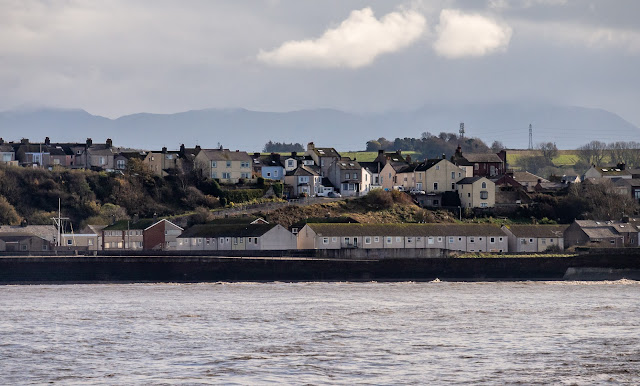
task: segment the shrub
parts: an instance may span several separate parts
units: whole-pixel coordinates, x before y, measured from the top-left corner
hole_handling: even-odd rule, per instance
[[[264,193],[262,189],[240,189],[236,190],[230,190],[225,192],[225,196],[227,200],[232,202],[239,203],[250,201],[256,199],[263,197]]]
[[[376,189],[370,191],[365,197],[365,202],[374,207],[380,209],[388,209],[392,207],[394,203],[393,192],[385,191],[381,189]]]

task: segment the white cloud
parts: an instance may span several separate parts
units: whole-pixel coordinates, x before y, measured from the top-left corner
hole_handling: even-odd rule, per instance
[[[279,47],[271,51],[259,51],[258,60],[271,65],[289,67],[305,67],[328,68],[340,67],[357,68],[369,65],[380,55],[395,52],[408,46],[417,40],[426,30],[426,21],[423,15],[414,11],[402,11],[389,13],[379,20],[375,18],[373,11],[369,8],[352,11],[348,18],[335,28],[328,29],[321,37],[312,40],[290,41],[284,43]]]
[[[450,58],[458,58],[470,56],[483,56],[494,52],[506,50],[512,34],[512,29],[507,25],[478,14],[464,14],[458,10],[444,9],[440,14],[440,24],[436,27],[437,39],[432,46],[438,55]]]

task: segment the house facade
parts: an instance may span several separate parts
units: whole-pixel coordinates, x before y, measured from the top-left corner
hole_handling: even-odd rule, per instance
[[[182,233],[183,229],[175,224],[165,219],[142,219],[138,220],[121,220],[102,229],[102,250],[176,250],[176,238]]]
[[[476,176],[474,177],[467,177],[457,182],[457,190],[461,202],[461,206],[465,208],[490,208],[495,206],[495,183],[485,177]]]
[[[333,163],[341,158],[340,154],[336,150],[335,148],[326,148],[316,147],[313,142],[309,142],[307,146],[307,150],[305,153],[306,156],[310,156],[316,165],[320,167],[321,175],[323,177],[328,177],[328,172],[330,167]]]
[[[368,186],[365,182],[365,173],[367,181],[370,177],[370,174],[364,170],[360,164],[352,159],[345,157],[334,161],[330,166],[327,172],[328,177],[333,186],[338,188],[341,194],[346,197],[351,196],[358,196],[362,192],[366,192]]]
[[[322,178],[319,173],[319,168],[301,165],[293,171],[286,173],[284,181],[286,185],[291,187],[290,197],[299,197],[304,194],[310,197],[315,196],[322,190]]]
[[[617,247],[615,248],[624,247],[624,236],[618,233],[612,225],[612,222],[608,222],[589,220],[576,220],[564,231],[564,238],[565,248],[576,246]]]
[[[595,181],[603,179],[621,178],[622,179],[630,179],[633,177],[631,172],[625,168],[625,164],[620,164],[613,167],[600,167],[593,165],[590,169],[585,172],[584,179],[587,180]]]
[[[298,249],[350,249],[354,248],[369,249],[402,249],[433,248],[451,251],[478,252],[508,252],[507,236],[498,226],[481,224],[373,224],[333,223],[329,224],[307,223],[298,233]]]
[[[407,188],[414,188],[418,190],[423,190],[428,193],[442,193],[450,191],[456,191],[457,188],[456,183],[465,177],[465,171],[448,160],[444,159],[436,159],[428,160],[417,165],[414,171],[414,185]]]
[[[181,234],[177,239],[177,251],[192,251],[257,250],[287,250],[296,249],[297,240],[295,236],[285,228],[278,224],[246,224],[228,225],[205,224],[193,226]]]
[[[143,158],[143,163],[148,166],[151,171],[156,175],[163,177],[167,176],[171,170],[182,168],[182,159],[179,151],[169,151],[165,146],[159,151],[150,151],[145,154]]]
[[[529,253],[544,252],[550,250],[556,250],[560,251],[564,250],[564,232],[567,228],[567,225],[510,225],[501,227],[508,237],[509,251],[514,252]]]
[[[246,152],[234,151],[230,151],[227,149],[203,149],[195,156],[194,165],[205,177],[216,179],[223,183],[238,183],[241,179],[246,180],[253,180],[252,166],[253,160]]]

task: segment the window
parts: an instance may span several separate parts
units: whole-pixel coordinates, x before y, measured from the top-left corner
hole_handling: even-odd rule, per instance
[[[438,237],[437,240],[438,242],[442,242],[442,237]]]
[[[328,237],[324,237],[323,240],[323,244],[327,244],[329,243],[329,239]]]
[[[27,246],[28,245],[25,244],[21,245],[21,249],[22,251],[26,251],[27,250]]]
[[[476,163],[474,165],[474,170],[479,170],[479,165],[480,164]]]
[[[379,237],[377,236],[375,237],[374,238],[374,242],[378,243],[379,241]]]
[[[429,237],[428,240],[428,244],[434,244],[434,239],[433,237]]]
[[[481,191],[480,194],[480,198],[483,199],[488,199],[488,191]]]
[[[211,168],[217,168],[217,161],[211,161]]]
[[[232,162],[230,161],[226,161],[226,167],[229,168],[232,166]]]
[[[493,237],[490,238],[490,243],[495,243],[495,238]]]
[[[471,197],[471,193],[469,191],[468,195],[469,199]]]
[[[294,161],[293,159],[289,159],[288,161],[287,159],[287,167],[290,168],[294,166]]]
[[[222,173],[222,178],[225,179],[230,179],[231,177],[231,173],[225,172]]]
[[[542,238],[541,241],[543,245],[546,245],[546,239],[544,238]]]
[[[458,241],[462,241],[462,237],[460,237],[459,236]]]
[[[93,246],[94,244],[94,240],[92,239],[88,239],[88,246]]]
[[[414,240],[410,237],[407,237],[407,243],[412,243],[413,241]]]
[[[164,157],[169,160],[173,159],[173,155],[172,154],[168,154]]]
[[[455,172],[451,172],[451,179],[455,179]]]
[[[451,190],[455,190],[455,183],[451,183]]]
[[[529,241],[531,243],[533,243],[534,239],[533,241],[533,238],[530,238]]]
[[[349,237],[345,237],[344,239],[344,243],[347,244],[351,243],[350,242],[350,238]]]
[[[218,172],[212,172],[211,174],[211,178],[216,179],[218,178],[217,173]]]
[[[68,239],[67,241],[67,245],[73,245],[73,240],[72,239]]]
[[[440,165],[436,165],[436,170],[440,170]]]
[[[522,245],[526,244],[526,240],[523,238],[520,239],[520,244],[524,244]]]
[[[483,208],[487,208],[488,206],[488,204],[483,202],[483,203],[480,204],[480,207]]]
[[[245,173],[241,173],[241,178],[245,178],[246,179],[250,178],[249,173],[243,172]]]
[[[118,160],[117,163],[116,167],[119,169],[124,169],[125,167],[125,160]]]
[[[474,237],[470,237],[469,240],[470,243],[474,243],[475,242],[475,238]]]
[[[439,183],[435,182],[433,184],[433,190],[436,191],[438,190],[438,184]]]
[[[418,242],[416,243],[421,242],[421,237],[416,237],[416,242]]]
[[[371,237],[365,237],[364,241],[366,245],[367,244],[371,244]]]
[[[611,245],[612,244],[615,244],[615,240],[610,240]]]
[[[486,182],[482,182],[481,187],[482,189],[486,189],[487,185]]]
[[[386,243],[388,244],[392,244],[392,237],[387,237],[386,239]]]
[[[454,237],[449,237],[449,241],[450,245],[452,243],[454,243]]]
[[[402,238],[400,237],[396,237],[396,242],[400,243],[401,241],[402,243]]]
[[[503,241],[503,237],[499,237],[499,241],[502,242]]]
[[[271,177],[271,172],[267,172],[266,177]]]
[[[345,179],[349,179],[350,177],[350,173],[346,173],[345,175]]]
[[[358,177],[357,173],[353,173],[353,179],[357,179]]]
[[[461,175],[461,172],[458,172],[458,176],[460,179]]]
[[[241,163],[241,168],[248,168],[250,166],[249,163],[250,162],[244,161],[242,162]]]
[[[278,177],[278,170],[274,170],[273,175],[275,176],[273,177]]]
[[[99,163],[100,165],[104,165],[105,163],[105,158],[103,157],[99,157]]]

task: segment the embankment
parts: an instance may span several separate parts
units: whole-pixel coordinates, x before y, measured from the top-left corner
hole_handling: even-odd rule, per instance
[[[409,258],[357,260],[353,259],[328,259],[289,257],[250,257],[176,256],[77,256],[55,257],[0,257],[0,284],[31,283],[176,282],[254,281],[361,281],[432,280],[438,278],[442,280],[591,280],[640,279],[640,255],[628,253],[620,254],[603,254],[596,253],[567,257],[498,257],[476,258]]]

